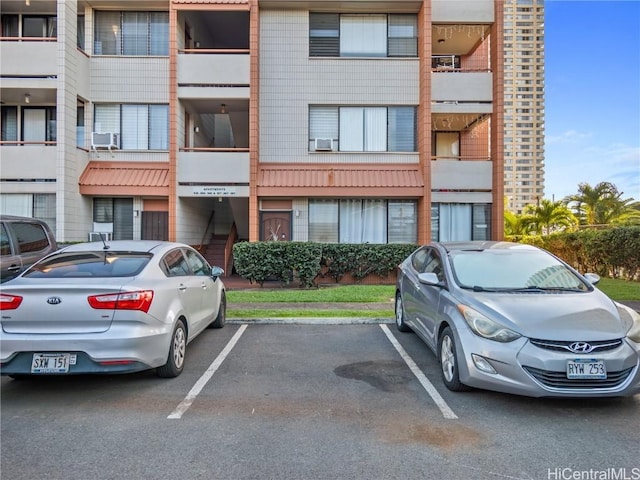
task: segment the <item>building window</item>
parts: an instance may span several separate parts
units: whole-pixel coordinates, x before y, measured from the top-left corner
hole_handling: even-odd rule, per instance
[[[309,200],[309,240],[314,242],[333,243],[415,243],[417,239],[417,207],[415,201],[404,201],[376,199],[344,199],[340,200]]]
[[[21,37],[44,38],[56,38],[57,34],[57,17],[54,15],[25,15],[7,14],[2,16],[2,37]]]
[[[120,148],[127,150],[168,150],[168,105],[160,104],[96,104],[95,108],[94,123],[94,132],[101,133],[118,133],[120,140]]]
[[[18,141],[18,120],[17,122],[18,114],[18,108],[15,106],[2,106],[0,120],[1,124],[0,128],[1,132],[1,141]]]
[[[309,106],[309,145],[310,151],[330,150],[348,152],[415,152],[416,146],[416,108],[403,106],[391,107],[339,107]]]
[[[95,197],[93,201],[93,222],[104,225],[107,224],[107,228],[99,231],[111,231],[113,240],[129,240],[133,239],[133,198],[128,198]]]
[[[169,43],[168,32],[169,19],[168,12],[135,12],[125,11],[121,12],[101,11],[95,11],[95,30],[94,55],[108,55],[167,56]]]
[[[55,235],[56,227],[56,194],[32,194],[0,194],[0,211],[4,214],[31,217],[45,221],[50,227]]]
[[[53,38],[55,38],[57,34],[57,20],[56,16],[22,16],[22,37]]]
[[[78,101],[77,109],[76,128],[76,146],[81,147],[85,147],[85,121],[84,117],[85,113],[85,107],[84,102]]]
[[[21,141],[34,143],[51,142],[56,142],[56,107],[27,107],[3,106],[1,109],[1,141]]]
[[[458,241],[481,240],[490,240],[491,204],[435,203],[431,206],[431,236],[434,241]]]
[[[309,20],[309,34],[310,56],[315,57],[417,57],[417,16],[410,14],[346,14],[324,13],[310,13]]]
[[[85,50],[85,15],[78,15],[77,20],[77,47],[82,50]]]

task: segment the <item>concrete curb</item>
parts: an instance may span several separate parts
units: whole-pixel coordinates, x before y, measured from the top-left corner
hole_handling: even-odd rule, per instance
[[[275,324],[276,325],[354,325],[377,324],[390,324],[394,323],[394,319],[390,318],[342,317],[275,317],[271,318],[226,318],[226,324],[244,324],[267,325]]]

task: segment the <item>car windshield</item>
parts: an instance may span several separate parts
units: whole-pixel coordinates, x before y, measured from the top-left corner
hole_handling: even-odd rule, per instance
[[[123,277],[134,276],[140,273],[152,257],[152,253],[140,252],[94,251],[88,252],[65,252],[49,257],[44,261],[31,267],[23,276],[33,278],[50,278],[99,277]]]
[[[506,249],[500,250],[487,249],[475,251],[459,251],[450,253],[451,263],[456,281],[459,286],[480,291],[485,290],[510,291],[542,291],[546,290],[559,291],[588,291],[592,289],[562,263],[552,256],[542,251]]]

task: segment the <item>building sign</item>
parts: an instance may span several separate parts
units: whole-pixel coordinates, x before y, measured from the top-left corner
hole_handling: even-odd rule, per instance
[[[193,186],[192,196],[198,197],[207,196],[212,196],[216,197],[221,196],[237,196],[237,190],[235,187],[223,186]]]

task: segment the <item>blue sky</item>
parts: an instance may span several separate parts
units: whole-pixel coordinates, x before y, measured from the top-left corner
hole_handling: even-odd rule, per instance
[[[567,195],[577,193],[578,183],[586,182],[593,186],[602,181],[608,181],[616,185],[625,199],[631,197],[640,202],[640,0],[607,0],[603,1],[547,0],[545,4],[545,117],[545,198],[560,200]]]

